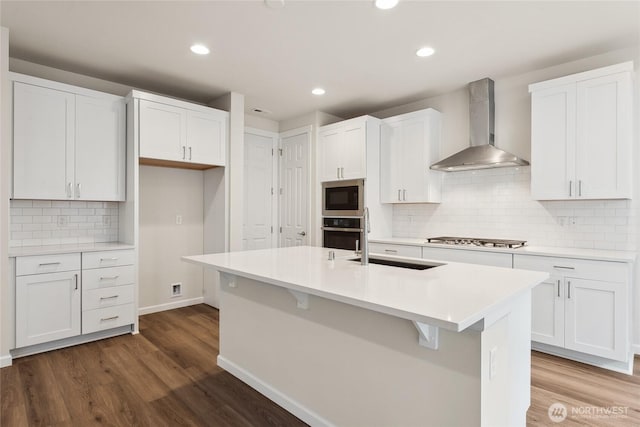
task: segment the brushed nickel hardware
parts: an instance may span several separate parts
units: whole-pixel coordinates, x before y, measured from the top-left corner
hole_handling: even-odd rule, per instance
[[[569,182],[569,197],[572,197],[572,188],[573,182],[571,179]]]
[[[570,281],[566,282],[568,283],[568,299],[572,298],[571,297],[571,283]]]
[[[554,265],[553,268],[560,269],[575,270],[575,267],[562,266]]]
[[[189,159],[191,162],[192,158],[192,148],[190,145],[189,150]]]
[[[396,253],[399,251],[390,249],[385,249],[384,252],[387,253]]]
[[[112,295],[114,296],[105,297],[101,297],[100,300],[103,301],[101,300],[106,300],[118,298],[118,295]]]
[[[306,236],[306,232],[305,231],[301,231],[301,232],[296,233],[301,236]]]
[[[60,262],[50,262],[48,263],[40,263],[39,266],[45,266],[58,265],[62,263]]]
[[[121,316],[114,316],[106,318],[101,318],[100,320],[101,322],[106,321],[118,319]]]
[[[110,258],[100,258],[100,262],[109,261],[116,261],[120,258],[116,257],[112,257]]]
[[[560,280],[557,280],[557,296],[560,297]]]
[[[120,277],[118,276],[120,275],[116,275],[114,276],[106,276],[100,277],[99,281],[100,280],[115,280]]]
[[[401,201],[401,189],[398,189],[398,201]]]
[[[74,274],[75,290],[78,290],[78,274]]]
[[[582,196],[582,182],[580,179],[578,182],[578,195],[581,196]]]
[[[80,198],[81,186],[80,182],[79,184],[78,182],[76,186],[77,188],[76,198]]]
[[[182,146],[183,152],[183,160],[186,160],[186,146]]]
[[[403,201],[406,201],[406,189],[403,189]]]

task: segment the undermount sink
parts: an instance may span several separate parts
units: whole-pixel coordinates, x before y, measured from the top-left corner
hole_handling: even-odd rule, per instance
[[[369,264],[377,264],[389,266],[418,270],[424,270],[440,266],[445,264],[432,263],[417,261],[411,261],[407,260],[395,259],[376,257],[369,257]],[[360,262],[362,258],[357,258],[355,259],[351,259],[351,261]]]

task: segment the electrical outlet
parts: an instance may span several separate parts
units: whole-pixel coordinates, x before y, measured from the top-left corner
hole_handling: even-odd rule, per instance
[[[183,220],[183,219],[181,214],[177,214],[176,217],[176,223],[177,225],[181,225]]]
[[[182,295],[182,283],[180,282],[176,282],[178,283],[173,283],[170,285],[171,291],[171,297],[178,297]]]
[[[495,376],[497,372],[497,353],[498,349],[499,348],[495,347],[490,350],[490,358],[489,362],[490,366],[489,373],[489,379],[492,380]]]
[[[58,216],[57,221],[57,225],[60,226],[66,226],[68,223],[68,217],[66,216]]]

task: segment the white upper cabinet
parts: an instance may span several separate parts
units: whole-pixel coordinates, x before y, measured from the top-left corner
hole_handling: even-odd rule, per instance
[[[629,62],[531,85],[528,90],[532,93],[532,141],[531,184],[532,198],[540,200],[589,199],[612,199],[631,198],[632,94],[632,78],[633,64]]]
[[[75,98],[72,93],[22,83],[14,82],[13,103],[13,197],[28,199],[70,199],[70,183],[74,182],[73,156],[74,144],[74,118]]]
[[[117,96],[12,73],[13,88],[13,198],[20,199],[123,201],[125,197],[125,112],[124,99]]]
[[[125,188],[125,145],[125,106],[122,99],[100,99],[77,95],[76,101],[75,170],[75,194],[77,199],[88,200],[124,200]]]
[[[388,118],[382,121],[381,138],[380,195],[382,203],[419,203],[440,202],[441,198],[442,172],[430,170],[429,166],[440,156],[440,130],[441,114],[432,108],[419,111]]]
[[[321,182],[334,180],[366,178],[367,172],[366,164],[367,148],[367,121],[376,120],[368,116],[364,116],[321,127],[319,133],[318,149],[319,157],[319,177]]]
[[[225,154],[228,113],[211,108],[150,94],[134,91],[131,96],[139,99],[140,158],[142,163],[161,164],[171,166],[202,169],[225,165]]]

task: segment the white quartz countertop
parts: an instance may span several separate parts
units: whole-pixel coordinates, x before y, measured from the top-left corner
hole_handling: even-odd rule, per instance
[[[353,261],[353,251],[334,250],[337,258],[333,261],[328,260],[329,248],[302,246],[297,247],[187,256],[183,260],[213,268],[220,271],[376,311],[457,331],[463,330],[503,308],[548,277],[546,273],[458,263],[449,263],[425,270],[416,270],[372,264],[365,266]]]
[[[433,243],[427,243],[427,239],[405,238],[379,238],[375,239],[370,239],[370,243],[397,244],[445,249],[453,249],[490,252],[510,253],[515,254],[547,256],[569,258],[594,260],[620,262],[635,262],[637,256],[636,252],[630,251],[623,251],[596,249],[532,246],[526,246],[518,248],[502,248],[484,247],[468,245],[449,245]]]
[[[77,244],[55,245],[32,246],[18,247],[9,247],[9,257],[29,256],[53,254],[104,251],[111,250],[132,249],[136,247],[134,245],[118,242],[108,242],[106,243],[93,243]]]

